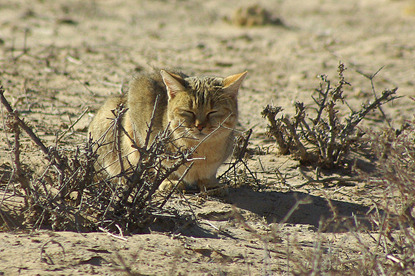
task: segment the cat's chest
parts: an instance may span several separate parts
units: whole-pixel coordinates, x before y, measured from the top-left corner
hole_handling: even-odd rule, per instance
[[[222,162],[224,157],[226,154],[228,150],[227,149],[228,145],[227,145],[226,141],[205,141],[198,145],[196,146],[192,155],[192,158],[196,159],[196,163],[203,164]]]
[[[213,159],[215,159],[219,156],[218,151],[211,147],[212,146],[204,145],[199,145],[201,146],[197,147],[192,155],[193,158],[204,158],[207,160],[213,161]]]

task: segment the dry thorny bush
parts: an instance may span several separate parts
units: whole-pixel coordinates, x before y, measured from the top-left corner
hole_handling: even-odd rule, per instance
[[[300,160],[302,164],[317,164],[318,167],[330,169],[335,167],[344,165],[345,160],[350,151],[361,148],[363,132],[357,127],[369,112],[378,109],[381,105],[397,98],[395,95],[397,88],[383,91],[381,96],[376,98],[372,103],[362,105],[362,108],[358,111],[351,110],[350,115],[343,120],[339,114],[339,109],[338,105],[346,105],[349,107],[343,94],[344,88],[350,84],[345,80],[344,76],[345,66],[341,62],[338,67],[339,81],[334,87],[326,75],[320,75],[321,82],[320,87],[316,89],[317,97],[312,97],[316,105],[315,117],[310,117],[303,102],[295,102],[296,113],[291,119],[288,115],[283,115],[279,118],[276,117],[284,110],[279,106],[266,106],[261,114],[269,120],[269,134],[275,138],[281,154],[293,154],[294,157]]]
[[[168,151],[166,146],[170,141],[171,131],[167,130],[158,133],[154,141],[148,142],[152,128],[152,123],[150,123],[147,137],[143,146],[133,145],[140,153],[140,159],[137,165],[127,168],[123,167],[125,157],[119,156],[122,169],[121,173],[114,177],[110,177],[104,172],[106,168],[96,168],[97,149],[102,145],[102,138],[95,141],[88,140],[82,149],[78,147],[72,154],[59,144],[60,137],[54,145],[47,147],[24,121],[19,116],[18,112],[14,111],[4,96],[4,90],[1,86],[0,90],[1,102],[6,108],[7,113],[5,120],[6,130],[13,138],[13,142],[9,141],[9,146],[12,158],[13,170],[9,182],[3,191],[0,213],[5,229],[50,227],[55,230],[65,230],[88,231],[94,230],[135,232],[143,230],[153,218],[174,217],[178,215],[174,210],[164,207],[168,199],[172,196],[173,190],[166,195],[155,196],[158,187],[166,179],[180,166],[187,162],[191,168],[191,158],[192,150],[186,150]],[[48,164],[41,174],[36,175],[29,171],[33,169],[21,163],[21,153],[20,138],[23,130],[41,150]],[[115,131],[120,135],[126,133],[119,122],[126,109],[122,106],[113,111],[115,116],[108,131]],[[24,206],[19,210],[9,208],[5,202],[12,197],[17,197],[16,192],[24,199]],[[229,167],[234,169],[245,155],[241,147],[239,157]],[[220,176],[229,180],[233,179],[230,173]],[[169,166],[163,166],[164,160],[169,160]],[[240,146],[246,148],[248,142],[243,142]],[[21,189],[16,189],[13,183],[18,183]],[[113,143],[116,151],[118,143]]]

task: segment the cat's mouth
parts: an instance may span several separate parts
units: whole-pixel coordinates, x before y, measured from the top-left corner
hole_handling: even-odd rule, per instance
[[[218,130],[218,128],[205,128],[201,130],[199,130],[196,128],[192,128],[186,127],[184,133],[183,137],[200,141],[204,139],[208,139],[209,137],[213,135],[217,135],[216,133]]]
[[[206,139],[206,137],[208,137],[210,133],[208,130],[203,130],[201,131],[192,129],[191,131],[190,129],[190,133],[191,135],[194,139],[201,140]]]
[[[205,138],[207,135],[206,133],[197,131],[192,131],[192,136],[196,139],[200,140]]]
[[[211,126],[213,127],[208,127],[203,129],[203,130],[194,129],[194,128],[189,130],[189,133],[196,139],[200,140],[209,138],[210,136],[214,136],[216,137],[221,136],[222,130],[220,127],[215,127]]]

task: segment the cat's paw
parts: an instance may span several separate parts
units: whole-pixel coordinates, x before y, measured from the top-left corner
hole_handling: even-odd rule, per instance
[[[169,192],[175,187],[179,190],[185,190],[185,184],[182,182],[178,183],[178,181],[177,180],[173,180],[165,179],[160,185],[158,189],[159,191],[164,192]]]
[[[209,179],[201,179],[197,181],[197,185],[200,191],[202,192],[206,191],[210,189],[214,189],[220,187],[221,185],[217,179],[215,178],[211,178]]]
[[[197,182],[200,192],[205,193],[208,195],[213,196],[223,197],[228,195],[229,194],[228,187],[227,185],[222,185],[216,178],[210,178],[212,179],[199,180],[198,183]]]
[[[229,192],[228,185],[221,185],[221,186],[211,189],[205,191],[206,194],[210,196],[219,197],[225,197],[229,195]]]

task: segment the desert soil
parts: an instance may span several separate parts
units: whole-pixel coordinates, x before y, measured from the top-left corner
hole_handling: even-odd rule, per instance
[[[333,204],[346,223],[352,219],[352,214],[362,215],[381,197],[375,187],[368,188],[365,181],[343,185],[333,182],[325,188],[321,183],[303,185],[307,180],[302,173],[314,176],[311,167],[303,167],[290,156],[280,155],[273,142],[265,135],[267,123],[260,114],[264,106],[272,103],[283,107],[286,114],[293,114],[295,100],[311,104],[313,90],[319,86],[318,74],[327,74],[335,84],[340,60],[347,66],[346,79],[353,85],[344,92],[348,102],[354,109],[374,98],[371,84],[367,76],[383,68],[374,79],[376,93],[396,87],[401,98],[383,107],[384,112],[395,128],[413,117],[414,103],[409,96],[415,96],[415,18],[412,1],[356,0],[263,1],[257,2],[282,21],[258,26],[242,26],[231,20],[237,9],[252,4],[247,0],[216,1],[212,0],[137,1],[23,0],[1,0],[0,5],[0,79],[6,91],[5,95],[45,143],[51,145],[57,134],[63,133],[88,107],[87,113],[61,141],[69,150],[85,142],[87,127],[99,106],[111,95],[125,90],[132,75],[153,68],[178,68],[187,74],[225,76],[245,71],[249,73],[239,94],[240,112],[240,130],[253,129],[248,166],[260,182],[232,188],[226,198],[209,197],[201,199],[195,194],[186,195],[187,202],[178,196],[173,199],[172,206],[185,213],[190,207],[198,219],[196,224],[150,229],[148,233],[122,237],[121,233],[81,233],[44,230],[0,232],[0,275],[122,275],[129,272],[144,275],[275,275],[288,274],[308,265],[307,258],[316,246],[321,246],[327,254],[338,254],[345,261],[351,260],[360,254],[362,240],[369,245],[373,241],[362,233],[360,243],[345,225],[318,231],[320,217],[328,218],[332,215],[328,203]],[[12,170],[7,136],[2,122],[0,128],[0,185],[4,191]],[[22,140],[24,152],[22,162],[36,168],[41,166],[41,152],[25,135]],[[375,114],[362,125],[378,130],[386,125],[383,115]],[[286,216],[296,202],[307,197],[312,200],[302,205],[291,215]],[[11,199],[0,204],[13,204]]]

